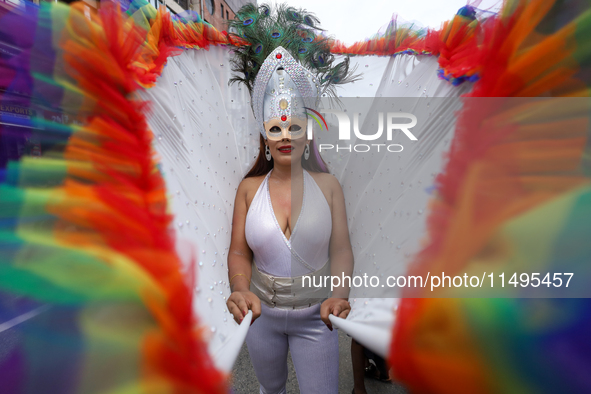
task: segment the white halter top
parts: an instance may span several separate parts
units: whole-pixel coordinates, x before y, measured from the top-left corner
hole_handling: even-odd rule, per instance
[[[288,241],[275,216],[270,197],[268,180],[271,172],[269,172],[259,187],[247,213],[245,228],[246,241],[253,252],[256,266],[261,272],[278,277],[294,277],[308,274],[320,269],[327,263],[329,256],[329,247],[332,228],[332,224],[330,208],[323,193],[312,177],[307,171],[303,170],[304,183],[302,209]]]

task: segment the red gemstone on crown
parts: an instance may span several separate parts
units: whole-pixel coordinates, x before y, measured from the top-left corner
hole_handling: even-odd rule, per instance
[[[276,56],[277,59],[281,59],[282,58],[282,54],[281,53],[277,53]]]
[[[287,120],[287,116],[286,115],[282,115],[281,118],[282,121],[286,121]]]

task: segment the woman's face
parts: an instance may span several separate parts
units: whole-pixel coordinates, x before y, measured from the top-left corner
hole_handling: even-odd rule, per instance
[[[289,165],[297,160],[301,160],[305,147],[308,142],[306,138],[306,120],[295,118],[288,118],[288,123],[287,127],[282,128],[280,124],[281,122],[279,118],[274,118],[264,123],[267,136],[265,143],[269,148],[275,164],[282,165]]]

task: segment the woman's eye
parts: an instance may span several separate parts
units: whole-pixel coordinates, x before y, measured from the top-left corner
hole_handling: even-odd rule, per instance
[[[281,130],[278,126],[274,126],[268,131],[273,132],[281,132]]]
[[[301,130],[301,127],[298,125],[291,125],[289,131],[291,131],[296,132]]]

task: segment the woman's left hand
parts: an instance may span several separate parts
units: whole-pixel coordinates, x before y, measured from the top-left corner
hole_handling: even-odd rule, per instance
[[[350,303],[346,299],[333,297],[326,300],[321,304],[320,315],[322,320],[328,327],[332,332],[333,328],[329,319],[329,315],[333,315],[341,318],[346,319],[351,309]]]

